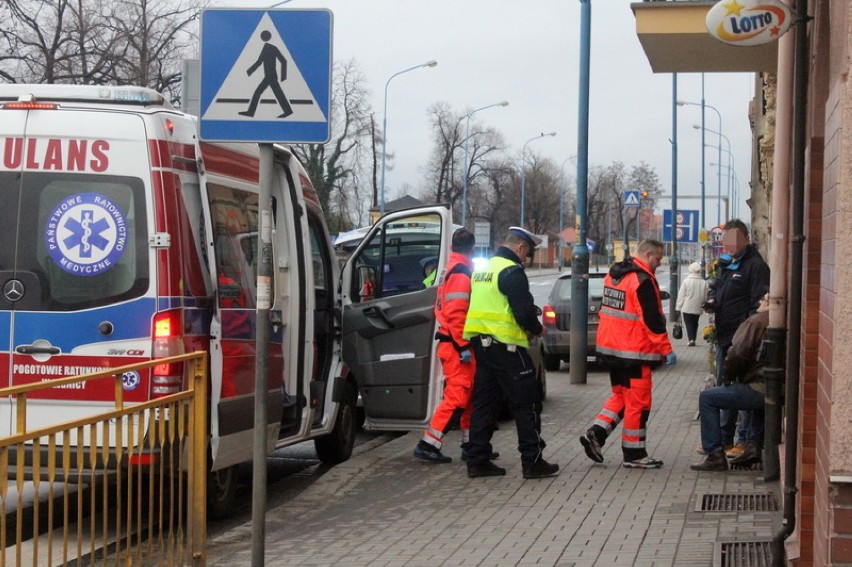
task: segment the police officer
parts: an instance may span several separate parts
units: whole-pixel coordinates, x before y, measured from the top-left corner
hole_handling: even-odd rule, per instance
[[[491,462],[493,426],[505,397],[514,413],[524,479],[534,479],[558,475],[559,465],[546,462],[542,455],[545,443],[541,437],[541,404],[534,366],[528,352],[529,337],[541,335],[545,330],[539,321],[523,263],[526,258],[532,258],[541,239],[521,227],[510,227],[506,238],[485,268],[473,272],[471,280],[471,299],[463,335],[472,344],[477,365],[473,394],[473,405],[468,453],[468,477],[503,476],[507,471]]]

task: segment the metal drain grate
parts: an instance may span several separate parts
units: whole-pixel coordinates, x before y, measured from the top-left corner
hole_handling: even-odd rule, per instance
[[[701,512],[739,512],[743,511],[756,512],[769,512],[778,511],[778,505],[776,499],[771,493],[731,494],[708,493],[706,494],[698,494],[696,498],[696,506],[695,510]]]
[[[771,541],[749,541],[745,542],[717,542],[714,551],[713,567],[767,567],[772,565],[771,546]]]

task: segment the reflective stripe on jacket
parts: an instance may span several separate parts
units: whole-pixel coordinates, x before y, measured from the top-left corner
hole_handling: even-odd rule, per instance
[[[436,319],[439,325],[438,333],[449,337],[458,350],[468,347],[469,343],[463,336],[464,327],[470,302],[471,290],[471,272],[472,264],[471,260],[461,253],[452,252],[439,281],[435,306]]]
[[[607,274],[604,283],[604,289],[597,336],[597,354],[603,357],[619,359],[626,363],[659,365],[672,350],[665,328],[662,333],[653,332],[643,319],[643,306],[640,301],[638,290],[642,283],[650,280],[654,290],[656,304],[654,308],[663,317],[659,289],[654,278],[646,264],[638,258],[632,258],[633,268],[617,279],[613,279],[612,273]]]
[[[517,322],[509,304],[507,297],[499,290],[498,279],[500,272],[517,264],[505,258],[494,256],[483,270],[474,270],[471,280],[471,300],[463,335],[466,340],[477,335],[489,335],[501,343],[514,344],[525,348],[529,346],[529,341],[526,333]]]

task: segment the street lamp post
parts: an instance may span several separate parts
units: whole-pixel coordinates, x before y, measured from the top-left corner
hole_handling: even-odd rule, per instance
[[[718,159],[717,163],[721,163],[722,140],[726,141],[729,163],[732,157],[732,148],[730,140],[723,134],[708,128],[703,128],[708,132],[719,135],[718,154]],[[721,225],[720,205],[721,201],[721,170],[717,170],[719,184],[717,206],[717,226]],[[702,128],[698,125],[694,123],[693,128],[697,129]]]
[[[718,152],[718,160],[721,161],[721,140],[723,136],[721,132],[722,130],[722,119],[721,114],[717,108],[704,102],[703,107],[709,108],[717,114],[719,125],[718,133],[703,126],[700,127],[708,132],[715,133],[719,135]],[[721,175],[720,172],[717,176],[717,226],[721,224],[719,201],[721,201]],[[678,100],[677,103],[680,106],[688,105],[699,106],[703,105],[683,100]],[[701,220],[706,226],[706,217]]]
[[[525,153],[527,145],[531,142],[544,137],[551,137],[556,136],[556,131],[546,133],[542,133],[529,139],[523,144],[522,151],[520,168],[521,170],[521,200],[520,227],[524,227],[525,211]]]
[[[504,107],[509,105],[508,101],[502,101],[500,102],[487,105],[470,111],[466,116],[466,127],[464,147],[464,167],[465,167],[463,183],[462,208],[461,222],[462,226],[466,226],[467,206],[467,190],[470,165],[468,162],[468,144],[470,135],[469,133],[471,117],[476,113],[483,110],[498,106]]]
[[[424,67],[434,67],[438,64],[436,60],[430,60],[428,62],[413,66],[397,72],[390,76],[386,83],[384,92],[383,127],[383,146],[382,159],[381,182],[381,190],[380,213],[384,215],[385,203],[385,177],[386,167],[387,145],[387,114],[388,88],[391,81],[396,76]]]

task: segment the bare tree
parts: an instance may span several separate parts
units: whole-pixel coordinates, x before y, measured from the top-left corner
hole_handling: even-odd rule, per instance
[[[649,194],[641,199],[645,210],[653,210],[655,199],[661,192],[661,186],[656,171],[650,166],[642,161],[640,165],[628,167],[622,162],[614,162],[608,166],[591,168],[588,178],[588,234],[592,240],[609,242],[622,239],[625,232],[635,239],[638,208],[625,206],[625,191],[633,191]]]
[[[493,249],[507,231],[509,226],[516,225],[519,214],[519,179],[516,166],[507,159],[500,161],[494,160],[483,171],[483,182],[478,184],[472,200],[473,205],[471,210],[476,214],[469,216],[477,222],[488,222],[491,227],[491,241],[488,248]]]
[[[4,19],[0,23],[0,77],[11,82],[91,84],[130,84],[149,87],[165,94],[175,103],[179,97],[181,61],[195,54],[197,42],[196,20],[204,3],[197,0],[7,0],[2,5]]]
[[[524,222],[527,228],[536,234],[542,234],[558,226],[559,222],[559,170],[553,161],[549,159],[543,159],[529,151],[527,159],[524,188],[525,192]]]
[[[361,213],[369,203],[369,195],[365,195],[358,188],[371,185],[360,181],[374,178],[374,168],[369,165],[374,162],[373,116],[369,101],[369,93],[364,76],[354,59],[334,66],[331,108],[332,133],[329,142],[322,144],[304,144],[294,146],[294,152],[304,165],[319,195],[330,229],[334,232],[351,228],[354,222],[364,222]]]
[[[163,93],[175,103],[180,100],[181,61],[194,55],[199,40],[196,23],[203,5],[197,0],[121,0],[115,13],[111,19],[112,29],[121,37],[126,48],[116,62],[116,71],[113,80],[119,84],[132,84],[148,87]]]
[[[431,107],[434,146],[432,156],[427,167],[428,188],[420,195],[427,201],[439,203],[447,203],[452,206],[456,217],[460,220],[465,185],[464,180],[467,175],[468,212],[476,208],[476,200],[473,196],[479,191],[478,185],[488,183],[492,178],[488,170],[494,166],[503,167],[504,152],[506,145],[502,134],[494,128],[487,128],[472,119],[468,132],[467,123],[467,112],[459,114],[454,112],[444,103],[437,103]],[[465,147],[467,151],[467,158],[465,161]]]
[[[69,79],[61,70],[67,66],[68,59],[74,56],[64,29],[70,25],[71,13],[68,0],[7,0],[4,4],[4,17],[0,34],[0,53],[2,53],[2,76],[10,82],[27,82],[54,83]]]
[[[463,131],[462,122],[464,118],[452,111],[447,103],[436,103],[429,108],[433,132],[433,151],[427,166],[428,189],[421,195],[425,200],[437,203],[449,203],[453,205],[460,194],[462,183],[459,173],[461,169],[461,151],[463,147]]]

